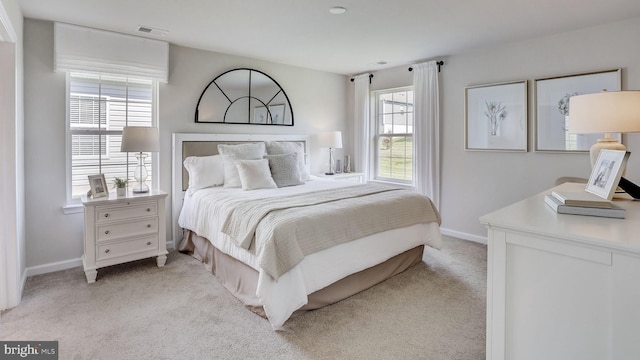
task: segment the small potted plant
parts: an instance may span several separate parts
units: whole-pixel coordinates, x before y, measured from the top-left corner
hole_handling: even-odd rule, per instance
[[[117,193],[117,197],[126,196],[126,188],[128,181],[128,180],[115,177],[114,182],[114,186],[116,189]]]

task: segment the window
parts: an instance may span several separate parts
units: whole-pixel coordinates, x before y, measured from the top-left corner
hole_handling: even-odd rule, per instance
[[[68,203],[77,202],[80,196],[89,192],[88,175],[103,174],[110,185],[115,177],[129,179],[131,185],[135,185],[133,175],[137,161],[135,154],[120,153],[122,129],[126,126],[156,126],[155,113],[155,102],[157,91],[157,82],[149,79],[136,79],[119,76],[68,73],[68,94],[67,110],[68,118],[67,134],[68,170]],[[146,163],[149,174],[153,175],[153,160],[148,156]],[[146,182],[153,181],[150,176]]]
[[[375,170],[374,179],[378,180],[413,184],[413,130],[414,116],[413,102],[414,96],[412,87],[398,89],[374,91],[373,111],[375,124],[372,128],[375,132],[375,144],[373,148],[375,161]]]

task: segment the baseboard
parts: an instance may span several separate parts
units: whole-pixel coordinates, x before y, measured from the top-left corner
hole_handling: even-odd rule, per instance
[[[27,270],[26,268],[22,275],[19,293],[19,297],[18,304],[15,305],[17,306],[22,301],[22,297],[24,293],[25,285],[26,287],[27,275]]]
[[[440,228],[442,234],[446,236],[450,236],[482,244],[487,245],[487,238],[485,237],[480,236],[462,232],[444,228]]]
[[[82,258],[77,258],[75,259],[67,260],[53,263],[45,264],[27,268],[25,272],[25,282],[27,277],[68,269],[73,268],[78,266],[82,266]]]
[[[23,289],[27,277],[63,270],[79,266],[82,266],[82,258],[75,258],[77,259],[72,259],[53,263],[45,264],[27,268],[23,275],[23,284],[22,282]],[[174,245],[173,241],[166,242],[167,250],[174,250]]]
[[[45,264],[27,268],[23,274],[21,281],[21,294],[26,283],[26,279],[32,276],[54,272],[73,268],[78,266],[82,266],[82,258],[77,258],[53,263]],[[479,236],[443,228],[440,229],[443,235],[450,236],[487,245],[487,239]],[[167,249],[171,250],[175,248],[173,241],[169,241],[167,244]]]

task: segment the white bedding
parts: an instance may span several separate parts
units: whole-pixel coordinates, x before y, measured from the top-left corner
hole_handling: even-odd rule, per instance
[[[371,267],[403,252],[420,245],[427,245],[439,249],[442,241],[438,223],[420,224],[376,234],[336,246],[307,256],[291,270],[283,275],[276,281],[260,269],[257,257],[246,250],[235,245],[228,236],[219,231],[224,220],[218,216],[212,201],[216,199],[231,203],[251,198],[267,198],[354,185],[339,181],[315,179],[299,186],[249,191],[219,187],[187,192],[179,219],[179,225],[209,239],[215,247],[259,271],[257,295],[260,303],[247,305],[262,306],[273,328],[279,329],[293,312],[307,303],[307,295],[319,290],[344,277]],[[387,241],[391,238],[405,241]]]

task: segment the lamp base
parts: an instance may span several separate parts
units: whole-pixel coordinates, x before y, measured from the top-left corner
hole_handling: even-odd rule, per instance
[[[332,156],[332,148],[329,148],[329,171],[324,174],[327,175],[334,175],[333,161]]]
[[[138,184],[140,185],[136,185],[132,190],[133,193],[145,193],[149,192],[149,187],[145,184]]]
[[[134,172],[134,178],[136,179],[137,183],[133,189],[133,193],[145,193],[149,192],[149,188],[145,182],[148,176],[148,172],[144,163],[146,157],[145,153],[139,152],[136,156],[138,160],[138,164]]]
[[[623,144],[619,143],[617,139],[613,138],[605,138],[601,139],[598,139],[598,142],[591,146],[590,151],[590,155],[591,167],[595,166],[597,160],[600,152],[600,150],[606,149],[609,150],[619,150],[626,151],[626,147]]]

